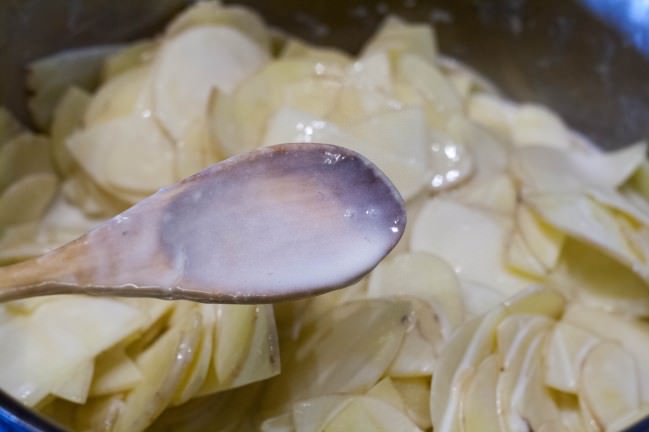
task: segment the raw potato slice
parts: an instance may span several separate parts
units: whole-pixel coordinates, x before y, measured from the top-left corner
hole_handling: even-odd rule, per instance
[[[473,174],[475,170],[475,163],[471,154],[463,143],[451,138],[431,129],[429,131],[432,143],[430,144],[431,154],[429,169],[429,185],[433,191],[443,190],[458,186]]]
[[[542,278],[546,273],[545,269],[533,254],[522,236],[518,231],[513,231],[507,242],[505,257],[506,264],[513,270],[521,273],[529,277]]]
[[[440,256],[453,267],[460,278],[485,284],[507,295],[512,295],[533,282],[533,280],[514,274],[506,269],[503,262],[507,236],[511,227],[510,223],[506,218],[445,198],[434,198],[427,201],[414,223],[410,246],[413,251],[427,252]]]
[[[553,420],[559,416],[558,409],[552,409],[551,400],[544,387],[541,365],[538,362],[541,354],[544,337],[553,322],[546,317],[535,315],[512,315],[501,323],[498,329],[498,348],[501,371],[497,382],[496,396],[502,423],[505,430],[515,431],[525,427],[526,422],[535,422],[529,426],[537,428],[546,421]],[[538,407],[530,406],[530,399],[540,401]],[[549,412],[551,418],[544,418]],[[537,417],[533,420],[530,416]],[[534,413],[535,409],[539,412]]]
[[[73,376],[67,377],[52,390],[52,395],[77,404],[82,404],[86,403],[94,372],[94,359],[88,359],[83,361],[76,367]]]
[[[387,372],[390,376],[399,377],[429,376],[433,373],[439,351],[444,341],[437,316],[429,303],[414,297],[410,299],[413,309],[410,319],[412,323],[405,336],[398,353]]]
[[[425,429],[431,428],[431,423],[429,402],[430,388],[430,379],[426,377],[417,377],[415,378],[393,378],[392,382],[394,386],[399,393],[405,405],[405,412],[420,428]]]
[[[638,372],[638,378],[642,403],[649,403],[649,325],[644,321],[627,319],[608,313],[577,304],[571,304],[566,309],[563,320],[587,330],[604,339],[617,342],[629,353],[634,357]]]
[[[413,24],[407,23],[396,17],[390,16],[384,20],[380,28],[370,40],[365,45],[361,57],[365,57],[370,54],[377,52],[387,52],[393,60],[405,53],[410,53],[419,56],[432,64],[435,62],[437,53],[436,39],[431,26],[420,24]]]
[[[514,112],[510,122],[510,132],[512,140],[515,145],[522,146],[539,145],[564,149],[568,149],[572,146],[570,133],[561,119],[553,112],[543,106],[531,104],[521,104]]]
[[[606,341],[598,344],[589,351],[584,361],[581,373],[579,394],[585,401],[600,425],[606,429],[616,420],[640,407],[640,395],[636,362],[632,355],[622,348],[618,343]]]
[[[6,142],[18,135],[23,128],[22,126],[10,111],[3,107],[0,107],[0,147]]]
[[[554,268],[558,260],[565,238],[565,234],[544,223],[525,205],[518,205],[516,211],[516,226],[530,250],[546,270],[550,270]]]
[[[295,421],[295,432],[339,432],[348,431],[371,432],[390,432],[394,431],[413,432],[421,430],[403,413],[388,403],[381,400],[366,396],[344,397],[326,396],[299,403],[294,409],[293,417]]]
[[[609,312],[641,317],[649,317],[649,287],[646,282],[628,268],[589,245],[570,239],[566,242],[560,262],[550,279],[550,283],[568,297],[585,305]]]
[[[411,54],[404,54],[399,60],[397,66],[398,76],[406,83],[418,91],[431,105],[435,111],[446,114],[458,112],[462,111],[462,102],[459,96],[454,89],[452,84],[439,70],[439,69],[419,56]]]
[[[138,432],[143,430],[157,418],[170,402],[176,390],[185,376],[192,361],[200,338],[201,315],[196,305],[185,303],[177,307],[172,320],[171,327],[135,360],[138,368],[142,373],[142,379],[141,384],[137,386],[126,395],[123,406],[119,411],[115,424],[112,430],[116,432]]]
[[[623,416],[618,418],[614,421],[609,424],[605,432],[615,432],[628,429],[645,419],[649,416],[649,405],[643,404],[637,409],[630,412]]]
[[[116,77],[121,74],[149,63],[154,57],[159,44],[157,41],[145,39],[130,44],[124,48],[120,49],[115,53],[106,57],[103,64],[102,73],[102,81],[106,82]]]
[[[127,391],[133,388],[142,378],[142,373],[132,360],[126,353],[124,347],[118,346],[99,355],[96,359],[95,368],[95,372],[90,389],[90,396],[94,397],[112,394]]]
[[[496,386],[499,374],[499,364],[497,355],[492,354],[483,361],[477,369],[474,375],[469,378],[466,387],[466,391],[462,401],[462,430],[465,432],[472,432],[491,431],[496,432],[500,430],[500,420],[498,414],[498,408],[496,402]]]
[[[0,196],[0,227],[13,224],[38,221],[43,215],[55,196],[58,183],[57,177],[51,173],[35,173],[23,177],[8,187]]]
[[[151,67],[147,65],[126,71],[102,85],[94,95],[86,110],[84,118],[85,126],[89,127],[123,117],[134,115],[146,118],[151,116],[152,104],[149,83],[151,76]]]
[[[423,252],[412,252],[399,254],[380,263],[370,275],[368,285],[368,296],[410,295],[430,301],[440,320],[444,336],[449,337],[452,330],[461,324],[464,320],[464,306],[458,280],[453,270],[446,262],[434,255]]]
[[[380,381],[365,394],[365,396],[371,397],[388,403],[400,411],[405,412],[406,406],[400,393],[394,385],[393,381],[389,376]]]
[[[109,55],[117,51],[118,46],[99,46],[69,50],[43,58],[29,64],[29,69],[27,77],[27,85],[34,94],[28,102],[30,111],[35,122],[41,129],[48,129],[52,114],[60,99],[69,87],[74,86],[89,90],[97,85],[103,60]]]
[[[604,153],[598,150],[591,148],[587,150],[562,150],[540,146],[531,146],[516,149],[513,155],[513,163],[516,173],[531,191],[542,192],[570,193],[584,190],[589,187],[598,187],[606,189],[614,189],[620,186],[640,165],[644,159],[647,149],[646,144],[641,143],[612,153]]]
[[[153,120],[135,116],[131,116],[108,121],[72,135],[67,142],[67,147],[84,170],[97,182],[109,190],[117,190],[124,189],[130,192],[146,195],[174,182],[173,153],[173,145],[162,133]]]
[[[505,216],[511,216],[514,212],[517,206],[516,187],[511,177],[506,174],[498,174],[479,181],[472,181],[468,184],[454,192],[454,198],[463,203],[483,209],[498,213]]]
[[[502,138],[509,140],[511,139],[510,127],[511,119],[516,115],[516,106],[511,102],[495,94],[482,93],[478,93],[469,97],[467,108],[468,117],[473,121],[494,132]]]
[[[195,27],[210,26],[223,26],[230,27],[239,31],[254,41],[267,52],[270,52],[271,43],[270,38],[270,34],[263,21],[256,13],[245,7],[237,5],[231,5],[225,6],[221,5],[219,1],[212,0],[198,2],[180,14],[167,26],[166,33],[167,36],[174,36]]]
[[[269,382],[262,405],[263,415],[275,415],[284,411],[292,402],[324,394],[367,391],[383,376],[397,354],[410,323],[412,307],[409,301],[391,301],[380,299],[370,299],[345,303],[319,319],[316,323],[304,328],[294,350],[282,346],[282,367],[283,373]]]
[[[644,278],[649,278],[649,270],[641,263],[636,254],[627,242],[621,226],[612,212],[594,202],[586,196],[578,194],[548,194],[536,194],[525,196],[524,201],[530,205],[540,216],[543,220],[557,229],[599,248],[604,252],[628,266]]]
[[[208,98],[212,87],[229,94],[241,81],[255,73],[268,59],[268,55],[265,51],[243,34],[229,27],[196,27],[187,30],[165,42],[158,53],[154,66],[152,82],[155,115],[168,132],[176,139],[181,138],[192,121],[203,113],[207,106]]]
[[[241,84],[232,95],[220,94],[209,114],[209,120],[214,130],[213,134],[217,139],[226,155],[231,155],[252,150],[260,146],[264,140],[270,120],[280,110],[284,108],[306,113],[320,120],[333,109],[342,86],[342,75],[333,68],[329,68],[321,63],[310,59],[290,58],[268,63],[258,72]],[[265,144],[276,144],[284,141],[266,140]]]
[[[462,293],[463,301],[465,308],[465,320],[472,319],[483,314],[500,304],[507,298],[505,294],[493,288],[478,282],[466,280],[460,278],[460,288]]]
[[[0,357],[0,387],[29,406],[33,406],[42,400],[49,393],[60,386],[65,378],[74,376],[77,366],[84,361],[90,359],[138,330],[143,320],[139,310],[122,302],[110,299],[88,298],[80,296],[64,296],[66,297],[53,299],[37,308],[32,314],[25,316],[5,314],[0,325],[0,341],[2,345],[14,347],[14,355]],[[48,358],[47,362],[42,362],[43,358]]]
[[[556,324],[551,332],[544,349],[545,375],[545,385],[567,393],[577,394],[579,378],[583,361],[588,353],[601,339],[586,330],[568,323],[560,321]]]
[[[28,132],[24,132],[13,138],[0,147],[0,192],[6,188],[12,182],[24,176],[35,173],[52,172],[53,168],[50,158],[50,140],[44,136],[32,134]]]
[[[59,173],[65,176],[70,175],[75,167],[75,163],[69,151],[65,146],[65,139],[78,128],[82,127],[84,114],[91,100],[91,96],[83,90],[75,87],[71,87],[66,92],[57,106],[53,114],[52,126],[50,131],[52,143],[52,159]]]
[[[219,381],[226,383],[234,378],[234,374],[247,354],[249,350],[255,322],[257,318],[257,306],[251,305],[217,305],[215,313],[216,317],[216,328],[214,357],[213,361],[216,368],[216,373]]]

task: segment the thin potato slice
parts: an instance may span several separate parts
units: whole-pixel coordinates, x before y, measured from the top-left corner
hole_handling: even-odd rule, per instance
[[[59,173],[64,176],[70,175],[76,164],[65,145],[65,139],[78,128],[82,127],[84,115],[92,97],[85,91],[76,87],[70,87],[64,94],[54,110],[51,129],[52,149],[52,159]]]
[[[0,107],[0,147],[6,142],[19,134],[23,128],[19,121],[16,119],[10,111],[3,107]]]
[[[429,401],[430,389],[430,379],[426,377],[414,377],[412,378],[393,378],[392,383],[401,396],[405,406],[405,412],[421,429],[429,429],[432,425],[431,423]]]
[[[41,135],[37,135],[27,132],[23,132],[13,138],[0,147],[0,191],[4,190],[10,183],[24,176],[35,173],[52,172],[54,168],[50,159],[50,147],[51,143],[49,139]]]
[[[127,355],[123,346],[118,346],[103,353],[96,358],[95,367],[95,371],[89,393],[92,397],[108,395],[122,392],[130,390],[142,380],[142,373],[131,358]]]
[[[13,224],[38,221],[43,215],[55,196],[58,184],[58,179],[53,173],[35,173],[23,177],[9,186],[0,196],[0,227]]]
[[[391,301],[380,299],[354,301],[343,304],[304,329],[294,351],[282,346],[283,373],[269,382],[262,405],[264,414],[274,415],[283,412],[292,402],[320,395],[334,393],[349,393],[369,390],[384,374],[397,354],[410,323],[412,307],[409,301]],[[348,353],[344,357],[340,353]]]
[[[414,223],[410,246],[413,251],[427,252],[440,256],[453,267],[460,278],[485,284],[507,295],[514,294],[533,282],[533,280],[515,274],[505,268],[502,258],[505,251],[506,239],[511,227],[511,222],[502,216],[493,214],[477,208],[473,208],[454,200],[439,197],[428,200]],[[456,241],[461,237],[463,241]]]
[[[545,384],[550,387],[568,393],[576,394],[582,363],[589,351],[601,340],[586,330],[560,320],[553,328],[544,348],[545,376]]]
[[[219,1],[213,0],[198,2],[180,14],[167,26],[166,35],[172,37],[195,27],[210,26],[214,27],[221,26],[225,26],[230,27],[239,31],[257,43],[263,49],[267,52],[270,52],[271,41],[269,32],[261,18],[251,10],[243,6],[235,5],[223,6]]]
[[[86,402],[93,377],[94,371],[94,359],[88,359],[83,361],[75,368],[75,372],[71,377],[67,377],[52,390],[52,395],[77,404],[83,404]]]
[[[523,237],[526,244],[535,257],[546,270],[552,270],[557,263],[565,238],[565,234],[546,224],[525,205],[518,205],[516,211],[516,227]]]
[[[393,59],[405,53],[409,53],[419,56],[431,64],[435,62],[437,53],[436,40],[435,36],[431,27],[427,25],[415,24],[409,24],[394,16],[390,16],[384,20],[379,29],[375,34],[365,45],[361,56],[364,57],[372,53],[386,51]]]
[[[147,39],[134,42],[112,54],[106,57],[104,61],[101,76],[104,83],[130,70],[149,63],[154,58],[158,45],[157,41]]]
[[[174,182],[173,155],[173,145],[163,134],[153,120],[135,116],[129,116],[102,123],[74,134],[67,140],[67,147],[86,173],[109,191],[118,192],[121,188],[144,196]]]
[[[600,425],[605,429],[618,419],[640,407],[640,393],[637,369],[634,357],[617,343],[606,341],[598,344],[589,351],[584,360],[581,372],[579,394],[585,401]]]
[[[166,41],[158,52],[154,66],[152,82],[155,116],[176,140],[184,135],[188,126],[206,110],[209,94],[212,88],[229,93],[243,80],[258,70],[268,59],[267,53],[243,34],[236,30],[226,27],[196,27],[187,30]]]
[[[368,285],[368,296],[406,295],[411,295],[430,301],[440,320],[443,333],[445,337],[450,336],[451,332],[464,321],[464,307],[458,279],[453,270],[446,262],[434,255],[423,252],[412,252],[399,254],[380,263],[370,275]]]
[[[477,369],[474,375],[469,378],[462,404],[462,431],[469,432],[491,431],[496,432],[500,430],[500,420],[498,414],[498,408],[496,402],[496,387],[499,374],[499,363],[496,355],[492,354],[483,361]]]

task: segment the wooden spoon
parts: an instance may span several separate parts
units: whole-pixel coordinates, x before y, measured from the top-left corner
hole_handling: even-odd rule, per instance
[[[38,258],[0,268],[0,301],[46,295],[71,293],[110,296],[151,297],[227,303],[257,303],[302,297],[346,286],[368,273],[398,242],[405,228],[406,216],[403,201],[396,189],[379,169],[362,156],[350,150],[331,145],[309,143],[276,145],[228,159],[152,195],[83,236]]]

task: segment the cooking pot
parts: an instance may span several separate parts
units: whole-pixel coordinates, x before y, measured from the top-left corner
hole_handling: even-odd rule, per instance
[[[316,44],[337,46],[352,52],[357,51],[386,15],[396,14],[408,20],[434,24],[442,53],[460,60],[492,80],[506,96],[515,100],[541,103],[555,110],[574,128],[582,132],[603,149],[615,149],[649,136],[649,3],[643,0],[444,0],[240,0],[246,5],[258,11],[271,25]],[[26,106],[25,65],[35,59],[67,49],[102,44],[122,43],[154,34],[176,13],[189,4],[191,0],[144,0],[124,2],[104,0],[0,0],[0,105],[5,105],[24,121],[29,122]],[[0,394],[0,431],[59,430],[5,395]],[[649,431],[649,417],[628,430],[633,431]]]

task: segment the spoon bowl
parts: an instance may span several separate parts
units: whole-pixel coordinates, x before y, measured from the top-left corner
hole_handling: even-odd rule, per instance
[[[264,303],[313,295],[349,285],[368,273],[397,243],[402,236],[406,221],[404,203],[397,190],[378,168],[358,153],[333,145],[307,143],[270,146],[225,160],[150,196],[76,240],[37,258],[0,268],[0,301],[44,295],[75,293],[116,296],[151,297],[225,303]]]

